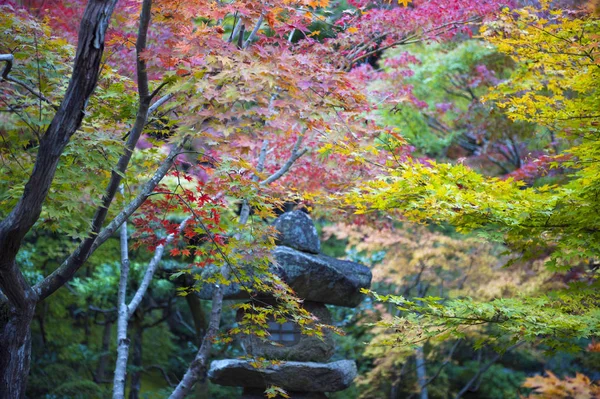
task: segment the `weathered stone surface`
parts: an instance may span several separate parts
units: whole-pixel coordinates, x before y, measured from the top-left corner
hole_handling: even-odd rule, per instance
[[[316,254],[320,253],[320,242],[317,231],[313,222],[309,215],[299,210],[287,212],[278,217],[272,225],[280,232],[276,238],[276,244],[287,246],[305,252]]]
[[[230,386],[241,386],[247,388],[264,388],[271,385],[275,385],[289,391],[312,392],[335,392],[348,388],[356,376],[357,372],[355,361],[345,360],[329,363],[299,362],[286,362],[276,366],[272,366],[262,369],[256,369],[248,361],[233,359],[212,361],[208,375],[209,379],[215,384]]]
[[[287,393],[291,399],[329,399],[325,393],[315,392],[301,392],[287,391]],[[265,399],[264,389],[245,388],[241,399]]]
[[[362,300],[364,295],[360,294],[360,288],[370,288],[372,274],[369,268],[358,263],[336,259],[322,254],[317,255],[301,252],[285,246],[279,246],[273,251],[278,266],[271,266],[271,271],[281,276],[286,283],[296,292],[299,297],[311,301],[349,307],[356,307]],[[225,287],[224,299],[241,299],[250,297],[247,293],[243,291],[235,284]],[[213,286],[207,284],[202,287],[198,295],[203,299],[212,299]]]
[[[302,361],[325,362],[331,358],[335,350],[335,344],[331,331],[326,331],[323,340],[315,336],[300,335],[298,326],[295,326],[295,331],[294,335],[300,339],[296,342],[288,342],[282,337],[285,333],[289,338],[293,334],[288,331],[277,332],[271,331],[271,340],[264,341],[255,336],[243,336],[240,340],[243,347],[247,354],[268,359],[275,359],[293,361]],[[303,307],[317,317],[321,323],[330,324],[332,323],[330,312],[325,305],[313,302],[305,301]],[[282,325],[277,323],[272,323],[276,328],[281,329]],[[241,309],[237,317],[241,317],[242,312]],[[273,342],[279,342],[281,345],[274,345]]]
[[[275,258],[279,267],[278,274],[289,284],[299,297],[312,301],[341,306],[355,307],[363,300],[363,296],[360,292],[361,288],[369,288],[372,276],[370,269],[363,265],[353,262],[341,260],[324,255],[315,255],[303,253],[284,246],[278,246],[274,251]]]

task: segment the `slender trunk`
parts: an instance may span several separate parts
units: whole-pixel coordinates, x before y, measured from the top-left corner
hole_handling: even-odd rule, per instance
[[[427,381],[425,360],[424,358],[423,347],[417,347],[415,354],[416,370],[418,382],[420,390],[420,399],[428,399]]]
[[[21,399],[25,397],[25,391],[27,379],[29,371],[31,347],[31,339],[30,326],[33,319],[35,308],[33,301],[30,306],[18,312],[8,309],[7,303],[0,303],[0,398]]]
[[[143,316],[140,315],[136,320],[134,324],[133,351],[132,358],[132,371],[130,379],[130,386],[129,399],[139,399],[139,395],[141,388],[142,353],[143,329],[142,322]]]
[[[128,279],[130,263],[128,255],[127,238],[127,224],[125,221],[121,226],[120,230],[121,248],[121,270],[118,293],[118,302],[117,306],[118,310],[117,333],[117,359],[115,369],[113,387],[113,399],[123,399],[125,394],[126,375],[126,371],[130,341],[127,335],[129,316],[129,309],[126,303],[126,291]]]
[[[202,340],[202,344],[194,359],[178,385],[169,398],[172,399],[183,399],[190,393],[194,385],[200,377],[204,375],[206,371],[211,347],[219,329],[220,324],[223,300],[223,291],[222,287],[219,283],[215,288],[212,299],[212,308],[208,331]],[[224,279],[229,279],[229,266],[224,264],[222,274]]]

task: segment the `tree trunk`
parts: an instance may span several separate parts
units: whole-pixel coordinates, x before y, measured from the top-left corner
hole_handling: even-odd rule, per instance
[[[8,309],[6,302],[4,304],[0,303],[0,390],[2,398],[19,399],[25,398],[25,391],[27,379],[29,371],[31,347],[31,340],[30,325],[33,319],[35,308],[34,303],[18,312]]]
[[[427,381],[426,370],[426,366],[424,357],[423,348],[418,346],[415,353],[416,370],[418,382],[420,390],[420,399],[428,399]]]
[[[132,370],[130,380],[130,384],[129,399],[139,399],[139,396],[141,388],[142,354],[143,332],[142,320],[143,316],[139,316],[134,324],[133,350],[132,359]]]

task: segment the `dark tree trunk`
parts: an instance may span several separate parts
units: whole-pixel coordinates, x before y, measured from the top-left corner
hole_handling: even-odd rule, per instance
[[[71,78],[64,97],[49,126],[40,141],[36,161],[28,181],[25,185],[22,196],[11,211],[0,223],[0,394],[2,398],[19,399],[24,398],[29,366],[31,344],[30,325],[34,314],[36,303],[43,296],[31,289],[15,261],[24,238],[39,218],[61,156],[70,139],[80,126],[84,117],[86,105],[96,85],[104,48],[104,39],[109,20],[117,0],[89,0],[82,18],[78,39],[78,45]],[[65,281],[58,281],[55,285],[58,289]]]
[[[20,399],[25,397],[25,391],[27,378],[29,370],[31,347],[31,339],[30,326],[33,319],[35,308],[35,303],[31,301],[31,305],[19,311],[15,311],[8,308],[6,301],[4,304],[0,303],[0,398]]]

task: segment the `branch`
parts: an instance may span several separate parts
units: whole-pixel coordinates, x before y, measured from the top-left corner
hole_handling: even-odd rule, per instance
[[[18,79],[9,76],[9,74],[12,69],[14,60],[14,56],[11,54],[0,54],[0,62],[7,62],[1,76],[0,80],[5,80],[19,85],[24,88],[32,94],[43,101],[51,105],[56,111],[60,108],[52,102],[42,94],[31,87],[24,82]]]
[[[243,18],[240,18],[234,28],[231,35],[228,40],[229,43],[233,42],[233,41],[238,34],[243,24],[242,19]]]
[[[355,64],[359,61],[377,53],[396,46],[410,44],[415,43],[420,41],[424,38],[426,34],[438,31],[442,31],[437,33],[454,29],[459,25],[465,24],[479,20],[479,17],[475,17],[467,20],[461,21],[449,22],[430,29],[423,32],[419,35],[415,34],[414,35],[405,37],[397,41],[383,47],[379,47],[360,56],[350,60],[349,67]]]
[[[158,365],[150,365],[152,366],[148,366],[147,369],[155,369],[159,370],[168,384],[169,386],[174,387],[175,385],[170,379],[167,373],[164,368]]]
[[[299,158],[309,150],[305,149],[298,151],[304,137],[302,133],[298,138],[295,144],[290,157],[288,160],[279,170],[269,177],[261,182],[260,181],[260,185],[268,185],[272,183],[282,177],[290,168],[298,158]]]
[[[59,268],[34,287],[40,301],[46,298],[68,281],[84,262],[109,238],[113,235],[116,231],[143,203],[152,193],[161,180],[168,172],[179,154],[189,139],[187,136],[180,144],[174,147],[150,180],[145,183],[136,197],[96,236],[90,244],[89,239],[84,240],[74,252],[63,262]]]
[[[262,24],[263,20],[264,19],[262,14],[261,14],[256,24],[248,37],[244,43],[241,49],[245,49],[249,46],[256,35]]]
[[[455,351],[461,342],[461,339],[458,339],[452,347],[443,363],[441,365],[433,376],[429,378],[425,384],[421,387],[424,387],[428,385],[434,381],[440,374],[441,372],[445,367],[445,366],[449,364]]]
[[[153,104],[149,107],[148,112],[148,116],[149,116],[153,113],[161,106],[168,101],[173,97],[173,94],[168,94],[160,98]]]
[[[146,292],[156,270],[162,258],[165,249],[173,240],[176,234],[170,233],[166,239],[165,243],[157,246],[153,257],[149,263],[141,283],[133,298],[128,306],[128,320],[136,310]],[[185,227],[192,217],[190,216],[181,222],[177,234],[181,234]]]
[[[124,152],[119,159],[116,168],[112,171],[110,180],[100,205],[97,209],[91,224],[90,234],[67,260],[69,266],[63,265],[38,285],[42,285],[42,293],[39,299],[40,301],[52,293],[70,279],[83,264],[95,249],[94,245],[101,230],[109,209],[124,176],[136,145],[147,122],[150,98],[148,94],[148,80],[145,63],[141,57],[141,53],[145,50],[148,26],[150,21],[152,0],[144,0],[140,16],[140,23],[136,45],[137,61],[138,89],[139,103],[135,122],[125,147]],[[117,227],[124,222],[124,218]],[[169,156],[167,159],[175,160]],[[162,179],[163,175],[156,183]]]
[[[0,62],[5,62],[6,64],[1,76],[2,76],[2,79],[7,79],[8,76],[11,70],[13,65],[14,57],[12,54],[0,54]]]
[[[168,399],[182,399],[186,397],[191,390],[196,381],[205,373],[208,359],[214,338],[217,334],[219,329],[223,302],[223,288],[220,284],[216,284],[212,299],[212,307],[208,330],[202,341],[201,346],[185,374],[173,392]],[[223,266],[221,273],[224,279],[229,279],[229,266]]]

